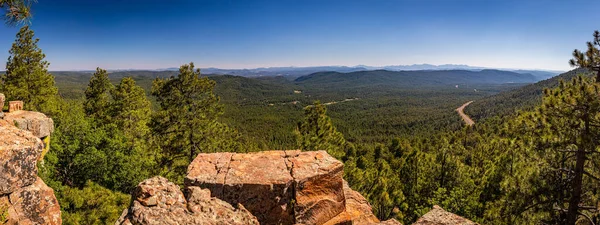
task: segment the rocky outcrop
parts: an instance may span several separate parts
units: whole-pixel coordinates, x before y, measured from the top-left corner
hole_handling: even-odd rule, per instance
[[[364,225],[402,225],[396,220],[379,221],[372,211],[370,204],[361,194],[351,189],[347,182],[343,180],[343,164],[323,151],[304,152],[294,150],[290,151],[268,151],[248,154],[224,153],[199,154],[189,166],[183,194],[178,186],[161,177],[152,178],[141,182],[133,193],[131,205],[116,223],[117,225],[142,224],[298,224],[343,225],[359,224]],[[446,211],[435,205],[432,210],[419,219],[414,225],[475,225],[476,223]]]
[[[42,113],[29,111],[20,110],[4,114],[4,119],[15,126],[23,130],[29,131],[35,136],[39,138],[43,138],[49,136],[53,131],[54,127],[53,120]]]
[[[237,209],[225,202],[211,196],[210,190],[204,189],[197,187],[187,187],[185,197],[178,186],[161,177],[155,177],[141,182],[134,191],[131,206],[125,210],[121,217],[115,224],[129,225],[146,224],[216,224],[243,225],[259,224],[256,218],[251,214],[241,205],[237,204]]]
[[[19,189],[32,184],[36,181],[37,175],[37,161],[41,155],[43,149],[43,145],[40,139],[34,136],[29,132],[16,128],[6,121],[0,119],[0,195],[9,194]]]
[[[45,145],[39,137],[41,135],[49,136],[52,131],[52,126],[51,119],[40,113],[24,111],[16,111],[4,114],[4,119],[0,119],[0,213],[4,213],[7,218],[6,224],[62,224],[60,209],[53,190],[46,185],[37,175],[37,162],[41,159]],[[14,126],[25,118],[26,127]],[[15,115],[20,115],[17,120],[10,119]],[[31,117],[28,115],[35,115]]]
[[[62,224],[60,207],[52,189],[45,184],[39,177],[33,184],[25,187],[0,198],[0,205],[9,206],[5,209],[8,210],[8,220],[7,224]]]
[[[446,211],[439,206],[435,205],[430,211],[417,220],[413,225],[476,225],[478,224],[469,220],[454,214]]]
[[[208,189],[214,197],[221,199],[233,205],[241,204],[255,216],[261,224],[370,224],[379,223],[378,219],[374,216],[368,203],[362,196],[348,187],[343,179],[343,164],[323,151],[300,152],[302,151],[270,151],[246,154],[226,153],[199,154],[188,168],[188,173],[185,179],[185,185],[189,187],[195,186]]]

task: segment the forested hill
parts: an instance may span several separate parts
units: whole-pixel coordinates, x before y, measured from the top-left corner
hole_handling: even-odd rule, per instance
[[[544,88],[554,88],[558,86],[560,80],[569,81],[579,74],[584,74],[588,72],[584,69],[575,69],[546,80],[540,81],[536,83],[527,85],[510,91],[501,92],[501,93],[478,100],[469,105],[465,110],[467,114],[477,121],[479,121],[496,116],[504,116],[513,114],[518,110],[528,110],[540,104]]]
[[[295,80],[298,84],[325,87],[330,88],[333,86],[353,87],[375,85],[387,85],[401,87],[430,86],[437,86],[442,85],[447,86],[477,84],[493,84],[516,83],[532,83],[537,81],[536,77],[531,74],[525,74],[507,71],[497,70],[488,70],[474,71],[462,70],[422,71],[397,71],[376,70],[372,71],[360,71],[347,73],[331,72],[320,72],[300,77]]]

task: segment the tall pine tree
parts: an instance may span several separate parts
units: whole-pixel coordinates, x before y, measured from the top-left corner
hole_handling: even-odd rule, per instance
[[[151,104],[147,98],[145,92],[141,87],[136,85],[135,81],[130,76],[122,79],[120,83],[112,91],[112,96],[114,101],[112,104],[112,120],[121,128],[128,139],[133,141],[144,139],[149,132],[148,124],[150,120]]]
[[[305,116],[303,121],[298,124],[298,128],[295,132],[297,137],[297,142],[301,150],[326,150],[331,155],[340,160],[345,154],[346,141],[343,136],[343,134],[337,131],[331,120],[326,114],[326,107],[317,100],[314,105],[305,107],[304,112]]]
[[[549,160],[550,173],[549,177],[559,177],[559,183],[568,185],[564,193],[556,194],[561,197],[555,201],[555,207],[560,213],[560,223],[574,225],[581,219],[588,217],[590,206],[597,214],[597,203],[595,193],[600,182],[599,169],[597,163],[600,145],[600,105],[600,83],[579,75],[569,83],[561,82],[559,88],[554,90],[545,90],[543,101],[539,111],[539,133],[543,134],[540,145],[543,150],[542,157]],[[556,185],[555,188],[561,188],[561,185]]]
[[[23,26],[17,34],[15,42],[9,51],[10,55],[6,67],[6,74],[0,76],[0,91],[4,93],[8,100],[23,100],[25,109],[44,112],[51,114],[56,110],[57,95],[58,91],[55,85],[54,76],[47,71],[49,63],[44,60],[45,56],[37,44],[40,39],[34,39],[34,32],[27,26]]]
[[[151,121],[152,132],[160,146],[163,156],[160,164],[168,170],[166,176],[177,176],[173,179],[179,179],[181,175],[185,173],[185,169],[198,153],[220,151],[242,151],[241,139],[236,131],[217,121],[218,117],[223,113],[223,108],[219,103],[219,99],[213,92],[216,83],[206,77],[201,77],[200,70],[194,68],[194,64],[190,63],[180,67],[178,76],[167,79],[156,79],[153,83],[152,94],[160,105],[160,110],[155,113]]]
[[[110,120],[109,109],[111,100],[110,91],[114,88],[110,81],[108,77],[107,71],[100,68],[97,68],[90,80],[88,86],[85,91],[85,97],[84,108],[86,115],[90,116],[94,120],[96,124],[106,124]]]

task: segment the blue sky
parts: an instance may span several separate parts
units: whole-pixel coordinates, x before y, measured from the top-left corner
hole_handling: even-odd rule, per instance
[[[39,0],[33,7],[34,17],[31,23],[52,70],[70,70],[93,69],[97,66],[108,69],[149,69],[173,67],[192,62],[201,67],[240,68],[271,67],[275,66],[368,65],[372,66],[427,63],[434,64],[463,64],[488,67],[569,70],[568,61],[573,48],[585,49],[585,42],[591,40],[593,31],[600,28],[599,1],[587,0],[563,1],[555,0],[476,0],[410,0],[406,1],[378,0],[365,1],[309,0],[238,1],[222,0],[209,1],[107,0]],[[18,27],[0,26],[0,59],[6,59]]]

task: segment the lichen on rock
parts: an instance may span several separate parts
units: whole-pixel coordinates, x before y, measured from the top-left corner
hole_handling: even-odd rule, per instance
[[[196,187],[187,187],[185,196],[178,186],[161,177],[154,177],[143,181],[137,186],[133,193],[133,198],[130,207],[124,211],[121,217],[115,224],[121,224],[125,225],[130,224],[207,224],[247,225],[258,224],[256,218],[243,207],[239,205],[235,208],[223,201],[212,197],[209,190]]]

